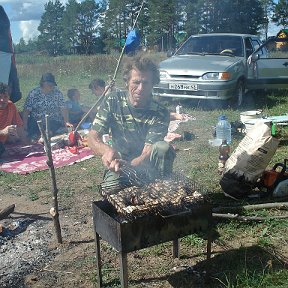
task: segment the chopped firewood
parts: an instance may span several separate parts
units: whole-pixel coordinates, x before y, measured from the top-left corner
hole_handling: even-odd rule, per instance
[[[1,211],[0,212],[0,220],[3,219],[4,219],[12,213],[13,213],[15,208],[15,204],[13,204],[9,206]]]

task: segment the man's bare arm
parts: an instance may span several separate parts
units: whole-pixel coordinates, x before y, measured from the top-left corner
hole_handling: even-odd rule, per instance
[[[146,160],[149,160],[152,150],[152,145],[146,143],[142,151],[141,155],[140,155],[132,160],[131,162],[131,166],[137,166],[145,164]]]
[[[102,161],[104,165],[104,166],[113,171],[119,170],[116,168],[115,170],[115,165],[117,166],[115,162],[114,160],[116,159],[120,159],[120,157],[119,153],[110,146],[110,145],[103,143],[101,135],[96,131],[92,129],[89,133],[88,136],[88,146],[92,149],[95,154],[102,157]]]

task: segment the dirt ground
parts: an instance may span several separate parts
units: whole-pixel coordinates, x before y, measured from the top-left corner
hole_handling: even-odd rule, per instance
[[[102,177],[103,169],[99,159],[93,158],[68,167],[56,169],[57,184],[59,191],[59,211],[63,244],[58,244],[52,219],[49,213],[52,204],[51,193],[51,179],[48,170],[25,175],[0,175],[0,210],[12,204],[16,205],[15,211],[7,218],[0,221],[5,233],[0,233],[0,287],[10,288],[75,287],[95,287],[97,282],[95,245],[91,203],[102,198],[97,192],[97,185]],[[277,249],[263,249],[259,242],[269,231],[265,231],[265,223],[258,226],[250,226],[244,227],[234,223],[233,231],[224,230],[219,226],[218,231],[222,237],[215,235],[215,239],[212,244],[212,259],[208,262],[206,258],[206,241],[204,237],[181,239],[180,248],[180,258],[172,258],[172,243],[165,243],[128,254],[128,267],[129,287],[138,288],[142,287],[183,288],[195,287],[199,288],[218,287],[229,287],[217,280],[225,272],[224,278],[239,271],[234,267],[236,259],[244,259],[245,263],[239,262],[242,266],[248,265],[249,260],[254,264],[256,259],[264,267],[273,266],[273,270],[287,268],[288,259],[287,240],[286,233],[288,228],[281,227],[283,234],[277,234],[272,240],[276,242]],[[119,268],[119,259],[116,251],[104,241],[100,241],[101,247],[103,281],[106,287],[120,287]],[[199,173],[203,174],[204,165],[192,158],[195,153],[190,143],[184,143],[183,147],[188,149],[179,149],[179,159],[191,158],[199,168]],[[191,166],[188,162],[180,164],[176,160],[175,167],[185,174]],[[211,182],[216,182],[211,173]],[[181,143],[177,143],[177,147],[181,148]],[[212,274],[208,271],[208,267],[212,270]]]

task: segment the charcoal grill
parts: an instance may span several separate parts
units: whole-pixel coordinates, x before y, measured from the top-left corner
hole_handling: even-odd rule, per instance
[[[192,205],[184,205],[182,210],[177,205],[176,209],[171,209],[169,204],[166,210],[162,208],[156,213],[155,209],[151,209],[152,213],[140,213],[139,215],[134,213],[132,218],[123,214],[107,199],[92,202],[94,230],[95,231],[97,274],[98,278],[97,287],[102,287],[101,264],[100,237],[119,252],[121,287],[124,288],[128,287],[128,280],[127,253],[169,241],[173,241],[173,258],[179,257],[179,238],[195,233],[204,232],[207,238],[207,259],[209,259],[211,254],[211,238],[212,216],[212,209],[211,204],[207,201],[197,201]]]

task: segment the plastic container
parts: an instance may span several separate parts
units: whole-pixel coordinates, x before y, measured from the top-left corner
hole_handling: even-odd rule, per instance
[[[182,106],[180,104],[176,106],[176,112],[177,114],[181,114],[182,110],[181,112],[182,108]]]
[[[216,137],[217,139],[226,140],[228,144],[230,144],[232,139],[231,138],[231,125],[229,121],[228,121],[226,116],[225,115],[221,115],[219,118],[218,122],[216,126]]]
[[[240,120],[243,124],[244,123],[247,121],[255,119],[258,119],[262,117],[262,111],[260,110],[253,110],[249,111],[245,111],[240,113]]]

